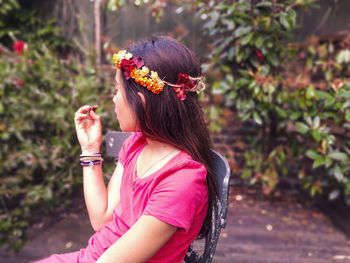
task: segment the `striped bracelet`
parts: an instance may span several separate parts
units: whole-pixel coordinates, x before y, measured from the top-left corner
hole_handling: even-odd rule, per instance
[[[104,159],[102,158],[102,154],[100,153],[91,153],[93,154],[88,154],[80,155],[80,163],[82,167],[86,167],[88,166],[92,168],[96,165],[98,165],[102,163]]]

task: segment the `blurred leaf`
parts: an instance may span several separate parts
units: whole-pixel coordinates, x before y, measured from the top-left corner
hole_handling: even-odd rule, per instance
[[[306,152],[306,156],[308,156],[310,158],[315,160],[322,157],[313,150],[309,150]]]
[[[307,89],[306,96],[309,100],[310,99],[314,98],[316,93],[315,94],[315,90],[313,86],[314,85],[309,85]]]
[[[345,118],[347,121],[350,121],[350,111],[346,111]]]
[[[303,134],[309,131],[309,127],[305,124],[301,122],[297,122],[296,124],[298,128],[298,132],[303,133]]]
[[[334,177],[336,178],[338,182],[342,182],[344,178],[344,175],[339,166],[336,165],[334,168],[333,173]]]
[[[211,28],[215,27],[220,17],[220,13],[216,11],[210,13],[210,19],[204,26],[204,28],[213,29]]]
[[[262,120],[259,114],[255,111],[254,110],[253,115],[254,121],[260,125],[262,125]]]
[[[321,132],[318,130],[313,130],[311,133],[314,139],[318,142],[321,140]]]
[[[326,168],[329,168],[331,166],[332,162],[332,161],[329,157],[325,157],[325,164]]]
[[[331,153],[327,156],[334,160],[341,161],[346,161],[348,159],[348,155],[344,154],[346,153],[338,152],[333,152]]]
[[[250,42],[252,39],[254,34],[253,33],[249,33],[249,34],[243,37],[242,40],[242,45],[246,45],[246,44],[250,43]]]
[[[340,193],[341,192],[337,189],[333,190],[329,193],[329,200],[332,201],[333,201],[339,197]]]
[[[252,28],[251,26],[241,26],[237,28],[234,32],[235,37],[240,37],[247,34],[251,32]]]
[[[346,109],[346,108],[350,107],[350,100],[348,101],[343,104],[342,109]]]
[[[260,36],[256,39],[255,44],[255,45],[257,48],[261,48],[261,46],[262,46],[264,41],[262,36]]]

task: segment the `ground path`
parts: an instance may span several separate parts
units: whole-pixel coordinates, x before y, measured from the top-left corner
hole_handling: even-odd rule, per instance
[[[330,262],[345,263],[350,263],[350,241],[346,239],[345,235],[336,229],[332,224],[329,219],[311,204],[300,204],[295,197],[282,196],[272,201],[268,201],[261,195],[257,195],[254,190],[247,188],[231,189],[230,204],[228,215],[227,227],[220,238],[217,251],[215,255],[215,262],[220,263],[229,263],[233,262],[244,263],[275,263],[279,262],[292,263],[323,263]]]
[[[345,235],[336,229],[327,217],[317,210],[314,206],[298,202],[296,197],[284,194],[269,201],[255,190],[247,187],[231,187],[227,222],[227,226],[220,239],[214,259],[215,263],[229,263],[233,262],[242,263],[275,263],[279,262],[294,263],[321,263],[325,262],[346,263],[350,262],[350,241],[346,240]],[[50,222],[47,226],[43,224],[32,226],[29,232],[30,241],[19,254],[14,256],[3,250],[0,250],[0,263],[22,263],[54,253],[73,251],[85,246],[89,236],[92,232],[82,200],[78,200],[76,206],[71,210],[61,214],[60,218]]]

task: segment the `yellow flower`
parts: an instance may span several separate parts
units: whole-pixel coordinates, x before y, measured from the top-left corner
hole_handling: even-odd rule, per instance
[[[126,52],[124,59],[125,57],[125,59],[129,60],[134,56],[130,53]]]
[[[143,66],[139,71],[141,76],[144,77],[149,73],[149,69],[145,66]]]
[[[157,72],[153,71],[151,71],[151,79],[155,80],[155,79],[159,78]]]
[[[132,58],[132,54],[127,52],[125,51],[127,50],[120,50],[116,55],[115,53],[116,58],[121,61],[123,59],[128,59],[128,60]]]
[[[133,55],[130,53],[126,52],[126,50],[120,50],[119,52],[113,55],[113,60],[117,68],[120,68],[121,66],[121,62],[123,59],[127,59],[127,60],[131,59]]]
[[[163,91],[164,83],[159,77],[157,73],[158,72],[151,71],[151,74],[149,75],[150,69],[145,66],[144,66],[140,69],[135,68],[129,72],[131,78],[133,78],[136,83],[145,87],[152,92],[156,94],[158,94]],[[126,52],[126,50],[120,50],[119,52],[113,55],[113,60],[117,68],[121,68],[121,61],[124,59],[129,60],[134,56],[130,53]]]

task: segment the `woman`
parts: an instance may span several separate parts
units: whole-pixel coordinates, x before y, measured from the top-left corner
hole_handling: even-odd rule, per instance
[[[96,232],[90,239],[87,247],[76,252],[52,256],[38,262],[182,262],[191,243],[197,236],[203,236],[210,225],[212,203],[216,196],[216,185],[210,162],[211,157],[209,136],[196,93],[204,88],[198,60],[190,50],[177,41],[169,37],[157,37],[150,40],[136,43],[114,55],[114,61],[117,68],[114,99],[116,116],[122,131],[135,133],[126,140],[119,154],[119,161],[106,189],[101,166],[103,160],[100,151],[102,137],[100,117],[95,113],[96,108],[88,105],[82,107],[76,112],[75,119],[77,136],[82,149],[81,161],[84,179],[84,195],[91,224]]]

